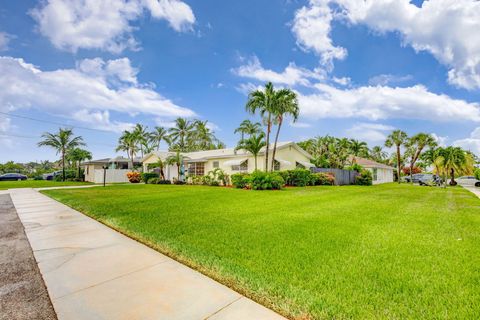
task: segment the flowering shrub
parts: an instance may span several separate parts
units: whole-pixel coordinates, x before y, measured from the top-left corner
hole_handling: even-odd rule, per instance
[[[417,174],[422,172],[422,169],[418,167],[413,167],[412,174]],[[406,175],[410,175],[410,167],[404,167],[402,170],[402,172]]]
[[[372,185],[372,174],[369,170],[365,170],[365,169],[361,171],[359,175],[356,176],[355,180],[355,184],[358,185]]]
[[[139,172],[128,172],[127,175],[127,177],[130,183],[139,183],[141,180],[141,176]]]
[[[325,172],[320,172],[318,173],[312,173],[311,176],[311,185],[333,185],[335,181],[335,177],[333,173],[328,172],[324,173]]]

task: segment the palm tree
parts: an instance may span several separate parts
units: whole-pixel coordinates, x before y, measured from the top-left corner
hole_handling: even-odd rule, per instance
[[[258,136],[254,134],[250,136],[250,137],[246,139],[240,140],[235,150],[243,149],[244,150],[251,153],[254,156],[255,170],[257,170],[257,161],[258,155],[262,148],[266,146],[265,139],[265,135],[262,131]]]
[[[269,155],[269,151],[270,135],[273,122],[272,116],[274,115],[279,103],[278,102],[278,92],[274,88],[272,83],[268,82],[265,86],[265,91],[257,90],[250,92],[246,106],[246,110],[254,115],[258,111],[260,115],[263,119],[266,126],[266,134],[265,167],[265,171],[268,171]]]
[[[350,139],[349,144],[349,149],[353,157],[352,162],[354,165],[356,162],[356,157],[368,155],[368,146],[365,142],[354,139]]]
[[[378,162],[383,162],[388,157],[388,153],[383,150],[381,146],[374,146],[371,151],[370,155],[372,159]]]
[[[410,152],[411,159],[410,162],[410,180],[413,184],[412,173],[413,169],[416,162],[419,158],[424,148],[428,146],[428,147],[432,148],[436,147],[437,144],[435,139],[432,135],[424,133],[418,133],[410,138],[407,143],[408,147],[411,149]]]
[[[178,151],[174,154],[169,156],[166,160],[167,164],[172,165],[176,165],[177,167],[177,180],[180,181],[180,172],[181,166],[183,162],[183,157],[179,151]]]
[[[118,141],[118,145],[116,149],[116,152],[121,151],[123,151],[127,153],[127,157],[128,157],[130,161],[129,165],[129,169],[132,169],[134,164],[134,160],[135,156],[138,151],[138,147],[137,143],[138,139],[138,135],[134,133],[127,130],[125,130],[120,137]]]
[[[215,147],[214,142],[216,139],[214,134],[208,127],[208,121],[204,121],[196,120],[195,123],[195,130],[191,137],[195,140],[190,142],[196,149],[203,150],[212,149]]]
[[[77,178],[80,178],[81,169],[80,166],[81,162],[87,160],[91,160],[92,158],[92,153],[87,150],[86,150],[79,148],[74,148],[67,151],[66,159],[73,162],[77,167]]]
[[[188,148],[187,141],[192,135],[192,131],[195,127],[195,123],[193,123],[184,118],[177,118],[175,121],[175,126],[169,129],[169,138],[171,142],[176,144],[175,149],[182,151],[187,151]]]
[[[247,120],[242,121],[242,122],[237,129],[235,129],[234,133],[240,133],[241,135],[241,140],[243,140],[246,134],[247,135],[252,135],[257,134],[262,131],[261,130],[261,124],[258,122],[254,123],[247,119]]]
[[[153,131],[153,132],[150,133],[150,141],[155,145],[157,150],[161,149],[160,148],[160,145],[162,141],[166,142],[168,145],[170,142],[167,131],[165,128],[156,126]]]
[[[57,154],[61,153],[62,167],[62,178],[64,182],[66,178],[65,171],[65,157],[68,150],[77,147],[81,146],[85,146],[82,136],[73,136],[73,129],[65,129],[59,128],[58,133],[53,133],[45,132],[42,136],[43,140],[38,143],[38,146],[47,146],[56,149]]]
[[[136,142],[140,148],[141,155],[142,159],[144,155],[144,147],[149,139],[149,134],[147,130],[147,126],[137,123],[134,128],[132,132],[135,136]]]
[[[474,169],[473,163],[474,163],[473,159],[470,154],[465,151],[459,147],[454,147],[450,146],[445,148],[439,148],[438,152],[438,156],[436,160],[437,165],[442,171],[445,178],[445,188],[448,180],[446,178],[449,174],[451,178],[450,185],[456,185],[455,178],[455,173],[462,174],[471,174]]]
[[[164,170],[166,163],[166,161],[163,161],[160,157],[157,162],[153,164],[153,166],[159,168],[159,178],[162,178],[160,179],[165,180]]]
[[[385,146],[387,147],[391,147],[395,146],[396,148],[397,165],[398,183],[400,183],[401,161],[401,146],[406,144],[405,143],[407,142],[408,136],[404,131],[400,130],[394,130],[387,138],[385,142]]]
[[[277,96],[277,104],[274,109],[274,113],[275,121],[277,124],[277,130],[274,142],[272,157],[271,171],[273,171],[275,159],[277,144],[280,131],[285,116],[291,116],[294,123],[298,118],[299,114],[299,110],[298,101],[296,93],[289,89],[283,89],[278,91]]]

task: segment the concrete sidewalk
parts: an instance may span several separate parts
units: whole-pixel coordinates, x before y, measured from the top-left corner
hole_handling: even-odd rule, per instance
[[[23,225],[59,319],[218,319],[284,319],[283,317],[203,275],[157,252],[52,199],[47,197],[32,189],[10,190],[10,194]]]
[[[480,189],[479,187],[471,186],[461,186],[464,188],[476,195],[476,196],[480,198]]]

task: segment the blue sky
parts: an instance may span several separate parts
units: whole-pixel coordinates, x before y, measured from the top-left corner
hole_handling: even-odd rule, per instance
[[[480,38],[472,36],[480,27],[480,2],[472,0],[389,1],[383,0],[362,2],[347,0],[276,1],[142,0],[121,1],[109,0],[48,0],[44,1],[1,2],[0,7],[0,74],[0,162],[57,159],[53,151],[35,147],[41,132],[57,130],[57,124],[16,117],[21,116],[74,126],[77,134],[83,136],[95,158],[113,156],[115,144],[122,129],[138,121],[152,128],[157,125],[168,126],[177,115],[209,120],[217,136],[229,146],[234,146],[239,138],[232,133],[243,119],[251,117],[244,110],[248,91],[271,81],[278,87],[289,87],[298,92],[301,112],[298,123],[284,126],[280,140],[299,140],[318,135],[346,136],[367,141],[371,146],[383,144],[384,137],[393,129],[400,128],[411,134],[421,131],[435,133],[440,143],[459,145],[480,153],[480,69]]]

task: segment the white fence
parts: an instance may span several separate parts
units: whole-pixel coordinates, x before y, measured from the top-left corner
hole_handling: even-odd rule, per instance
[[[108,183],[117,183],[128,182],[127,173],[131,171],[132,170],[124,169],[107,169],[106,172],[106,177],[105,182]],[[95,169],[94,172],[94,183],[103,183],[104,177],[104,170],[102,169]]]

